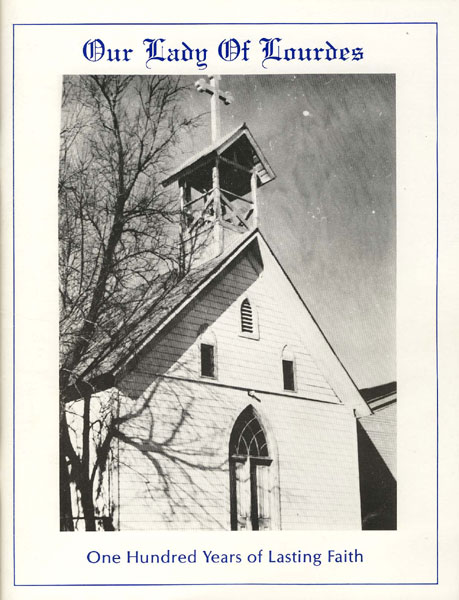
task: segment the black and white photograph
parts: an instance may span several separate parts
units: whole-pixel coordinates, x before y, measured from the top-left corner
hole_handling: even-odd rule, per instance
[[[62,80],[58,182],[59,272],[59,410],[59,509],[55,525],[61,532],[159,530],[265,531],[270,530],[397,530],[396,318],[396,75],[390,72],[370,74],[149,75],[65,75]]]
[[[2,33],[1,317],[2,321],[0,452],[1,597],[17,600],[114,598],[266,598],[447,600],[456,598],[459,518],[454,506],[458,491],[457,314],[457,170],[452,149],[457,121],[457,81],[453,74],[458,13],[455,3],[311,2],[211,4],[207,2],[170,4],[86,2],[70,5],[25,0],[5,5]]]

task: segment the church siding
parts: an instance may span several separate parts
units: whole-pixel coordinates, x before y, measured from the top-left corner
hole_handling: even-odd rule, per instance
[[[355,422],[349,411],[343,406],[326,406],[316,403],[289,398],[282,407],[277,403],[272,407],[277,423],[278,443],[281,471],[280,484],[282,492],[282,529],[332,529],[336,527],[356,529],[360,528],[358,487],[357,451],[355,431]]]
[[[313,399],[331,402],[338,402],[336,395],[295,332],[286,313],[275,300],[275,288],[271,286],[266,271],[260,277],[247,258],[241,258],[224,279],[219,281],[188,308],[145,356],[139,363],[134,376],[144,378],[146,386],[155,375],[165,375],[200,380],[200,348],[197,340],[199,329],[207,323],[217,339],[216,358],[216,381],[223,384],[267,391],[283,392],[281,357],[282,348],[287,344],[295,356],[296,393]],[[252,339],[239,335],[240,321],[240,303],[246,294],[249,298],[258,315],[259,339]],[[123,386],[129,388],[128,379]]]
[[[169,175],[162,185],[177,182],[180,188],[181,231],[186,250],[197,241],[204,246],[193,257],[201,266],[170,293],[170,306],[160,301],[157,312],[127,335],[126,342],[107,355],[93,384],[117,386],[98,393],[92,400],[91,459],[97,458],[99,445],[106,431],[113,433],[112,455],[93,492],[101,496],[99,517],[105,514],[117,530],[229,530],[231,526],[291,530],[361,529],[361,519],[357,419],[372,413],[258,229],[257,188],[276,177],[245,124],[220,140],[215,127],[212,146]],[[390,451],[390,441],[384,430],[386,422],[369,421],[368,441],[377,440]],[[81,437],[82,402],[69,417],[71,436]],[[206,90],[216,95],[218,105],[218,76]],[[150,341],[140,348],[134,344],[146,336],[151,325]],[[244,333],[241,332],[241,306],[244,301]],[[81,454],[81,440],[75,440],[75,447]],[[364,433],[364,420],[358,427]],[[163,327],[157,323],[164,316]]]
[[[229,469],[228,454],[230,432],[237,417],[248,404],[253,405],[268,433],[268,444],[273,463],[270,468],[277,509],[272,526],[285,529],[360,529],[360,511],[356,429],[355,419],[350,408],[342,405],[304,343],[304,329],[285,280],[279,277],[268,258],[262,270],[254,268],[254,262],[242,255],[231,268],[190,305],[152,345],[122,382],[121,413],[138,409],[139,415],[124,425],[125,441],[120,442],[118,518],[120,529],[230,529]],[[216,379],[201,378],[198,332],[206,322],[216,337]],[[258,316],[259,340],[240,336],[240,302],[247,295]],[[284,392],[281,365],[282,349],[286,344],[295,357],[296,392]],[[249,396],[249,390],[255,390],[256,398]]]
[[[121,529],[230,529],[228,456],[229,434],[238,414],[251,402],[271,436],[268,441],[270,455],[274,462],[270,469],[279,471],[280,479],[274,484],[280,488],[279,499],[282,529],[355,529],[360,527],[360,510],[358,498],[358,478],[354,419],[342,405],[333,406],[286,396],[259,394],[260,402],[253,400],[242,390],[188,383],[185,390],[181,381],[164,379],[157,386],[148,410],[124,427],[127,437],[147,439],[150,430],[159,451],[151,453],[157,464],[125,443],[121,443],[119,484],[122,501],[119,515]]]

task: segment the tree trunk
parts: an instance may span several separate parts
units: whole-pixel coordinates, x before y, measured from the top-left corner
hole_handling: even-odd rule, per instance
[[[61,407],[60,424],[60,474],[59,490],[60,498],[60,531],[74,531],[74,526],[71,500],[70,479],[67,461],[67,454],[65,450],[65,445],[64,440],[68,432],[65,416]]]
[[[86,531],[95,531],[95,513],[93,495],[93,487],[90,475],[90,429],[91,425],[90,418],[90,412],[91,396],[87,395],[84,399],[83,428],[82,437],[83,441],[82,448],[82,464],[81,473],[78,482],[78,486],[81,496],[81,500]]]
[[[71,500],[70,482],[66,457],[61,447],[60,458],[60,531],[74,531],[74,527]]]
[[[88,480],[84,482],[80,482],[79,488],[81,496],[81,500],[86,531],[96,531],[95,512],[94,504],[93,499],[93,493],[92,486],[91,482]]]

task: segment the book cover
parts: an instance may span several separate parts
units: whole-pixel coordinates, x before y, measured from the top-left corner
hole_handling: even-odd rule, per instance
[[[457,488],[454,388],[450,370],[456,358],[453,261],[456,214],[450,169],[455,84],[451,54],[455,3],[447,2],[433,6],[362,4],[312,6],[289,3],[283,16],[270,6],[252,6],[236,20],[226,9],[207,6],[151,9],[146,6],[63,10],[53,5],[4,7],[2,90],[3,385],[2,420],[2,592],[5,598],[139,595],[165,598],[252,595],[454,598],[457,594],[457,516],[452,502]]]

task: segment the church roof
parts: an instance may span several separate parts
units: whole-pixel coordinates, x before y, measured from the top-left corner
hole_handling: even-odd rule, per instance
[[[359,390],[363,398],[374,412],[393,404],[397,399],[397,385],[395,381],[369,388],[364,388]]]
[[[308,314],[308,338],[315,341],[320,360],[326,364],[333,388],[342,401],[355,409],[357,417],[371,414],[371,410],[358,390],[350,375],[341,362],[308,308],[298,291],[258,229],[236,236],[235,240],[218,256],[192,269],[188,275],[165,292],[163,288],[158,297],[150,300],[139,324],[100,362],[96,377],[89,384],[93,392],[115,386],[117,381],[129,370],[133,368],[144,352],[163,330],[203,291],[243,252],[250,247],[255,251],[259,261],[264,263],[265,251],[272,257],[296,296]]]
[[[228,245],[220,255],[205,262],[192,269],[187,276],[171,287],[166,293],[162,290],[154,297],[150,299],[148,303],[151,308],[144,311],[145,317],[126,337],[123,343],[114,348],[112,352],[107,355],[100,364],[98,370],[99,374],[111,372],[115,375],[135,357],[159,332],[169,322],[208,284],[210,280],[220,272],[242,249],[247,247],[254,239],[258,230],[255,229],[237,237],[233,243]]]
[[[237,164],[241,167],[237,174],[237,179],[243,187],[239,192],[243,196],[250,188],[250,176],[253,169],[257,172],[259,185],[264,185],[275,178],[275,174],[247,126],[245,123],[189,159],[174,171],[162,182],[162,186],[167,186],[176,181],[186,178],[191,180],[191,184],[198,190],[210,184],[211,171],[208,166],[218,155],[231,162],[221,166],[228,171],[231,171],[231,164]],[[230,177],[225,177],[225,169],[219,176],[224,179]]]

